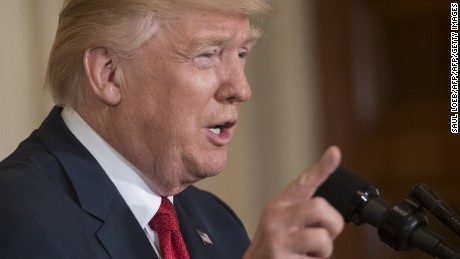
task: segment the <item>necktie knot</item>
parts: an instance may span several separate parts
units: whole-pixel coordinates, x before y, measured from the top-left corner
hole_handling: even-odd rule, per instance
[[[163,259],[189,259],[188,253],[180,231],[177,217],[174,206],[168,198],[162,197],[161,205],[158,211],[149,223],[150,227],[156,231],[160,240],[160,246],[163,257]]]
[[[162,197],[162,199],[161,204],[159,209],[152,219],[149,224],[154,230],[158,232],[161,231],[174,231],[179,230],[178,222],[174,207],[170,200],[166,197]]]

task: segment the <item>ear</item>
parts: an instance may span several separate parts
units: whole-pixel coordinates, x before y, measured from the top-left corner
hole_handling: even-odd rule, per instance
[[[107,49],[100,47],[96,48],[85,50],[83,57],[83,67],[91,90],[100,101],[110,106],[116,106],[121,100],[121,90],[120,83],[116,81],[118,77],[115,76],[118,68],[113,56]]]

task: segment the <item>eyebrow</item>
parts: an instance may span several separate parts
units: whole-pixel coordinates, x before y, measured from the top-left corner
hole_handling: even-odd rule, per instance
[[[245,42],[245,44],[250,44],[251,46],[251,47],[255,45],[260,38],[262,37],[263,33],[263,32],[260,28],[252,26],[251,25],[251,29],[250,34],[248,38]]]
[[[203,47],[216,46],[220,46],[224,45],[230,41],[231,41],[231,37],[222,37],[224,38],[212,39],[208,39],[203,41],[199,41],[199,40],[194,44],[192,44],[191,49],[193,49]],[[252,47],[257,43],[258,39],[260,39],[263,33],[262,32],[259,28],[256,28],[251,26],[251,30],[249,34],[249,35],[245,41],[243,41],[243,45],[248,45],[248,44]]]

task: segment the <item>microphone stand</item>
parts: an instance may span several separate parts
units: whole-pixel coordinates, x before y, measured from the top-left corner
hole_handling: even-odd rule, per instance
[[[428,220],[423,211],[424,206],[437,217],[442,222],[447,225],[458,234],[459,220],[453,211],[449,208],[435,195],[430,190],[425,184],[419,184],[413,187],[407,198],[403,201],[391,206],[377,196],[372,195],[369,199],[379,199],[370,206],[364,206],[362,212],[362,218],[376,219],[365,223],[369,223],[377,228],[380,239],[385,243],[397,251],[405,250],[418,249],[430,255],[440,259],[460,259],[460,251],[451,245],[442,237],[428,228]],[[382,211],[385,207],[385,212],[379,217],[375,217],[375,211]]]
[[[460,237],[460,219],[452,209],[440,198],[429,188],[429,186],[423,183],[419,183],[414,186],[410,192],[409,197],[411,197],[420,203],[418,206],[423,207],[427,210],[433,215],[442,223],[454,232],[458,236]]]
[[[381,198],[378,189],[368,183],[363,179],[340,166],[318,189],[315,195],[323,197],[342,214],[346,222],[350,222],[356,225],[367,223],[377,228],[380,239],[385,243],[397,251],[405,250],[418,249],[432,256],[442,259],[460,259],[460,253],[458,249],[451,245],[442,237],[428,228],[428,220],[424,213],[425,208],[460,237],[460,219],[441,199],[434,194],[426,184],[418,184],[413,187],[405,200],[392,205]]]

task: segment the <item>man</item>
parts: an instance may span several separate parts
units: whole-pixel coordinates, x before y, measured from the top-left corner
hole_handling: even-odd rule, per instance
[[[248,19],[268,12],[270,6],[263,0],[240,1],[228,0],[69,0],[61,13],[55,43],[51,52],[47,74],[47,83],[57,105],[39,128],[0,164],[0,258],[263,258],[328,258],[332,252],[332,243],[343,227],[343,219],[324,199],[312,196],[316,189],[340,163],[340,152],[334,146],[328,150],[318,164],[303,173],[267,206],[251,243],[241,222],[228,206],[211,194],[192,187],[193,183],[223,171],[227,157],[227,146],[233,135],[237,122],[239,105],[250,98],[251,91],[244,72],[245,60],[261,33]],[[172,228],[166,231],[162,224],[175,225],[177,215],[180,232]],[[168,220],[160,220],[167,213]],[[171,212],[172,201],[176,212]]]

